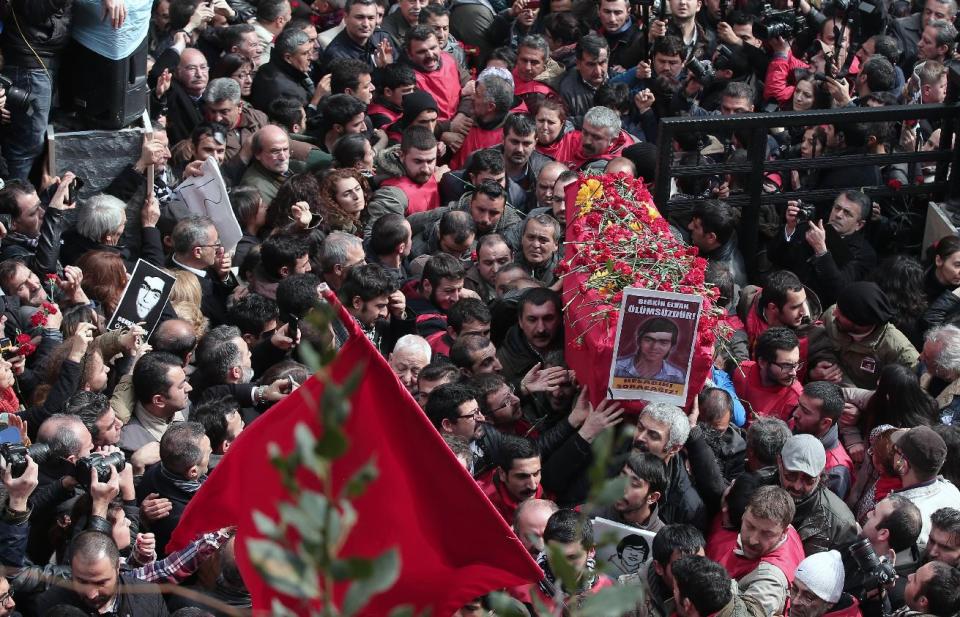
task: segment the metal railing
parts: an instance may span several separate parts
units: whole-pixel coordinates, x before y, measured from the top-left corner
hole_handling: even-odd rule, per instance
[[[756,274],[759,245],[759,222],[761,205],[801,199],[811,201],[833,199],[843,188],[765,193],[763,187],[767,174],[797,170],[821,169],[902,163],[937,162],[935,182],[901,187],[898,191],[886,186],[869,187],[851,186],[875,198],[897,196],[926,196],[934,200],[960,197],[960,148],[949,149],[949,145],[960,131],[960,103],[950,102],[941,104],[851,108],[797,112],[756,113],[694,117],[672,117],[661,120],[658,138],[657,170],[654,197],[655,204],[667,216],[671,206],[682,201],[671,196],[672,179],[677,177],[728,174],[746,175],[745,190],[723,201],[741,208],[739,235],[740,248],[751,276]],[[771,128],[866,122],[886,122],[921,119],[941,122],[940,150],[928,151],[828,156],[806,159],[767,160],[767,137]],[[747,162],[679,166],[675,160],[674,137],[687,133],[710,134],[732,132],[749,137]],[[958,88],[952,82],[948,101],[957,101]],[[682,198],[684,204],[696,203],[708,198]]]

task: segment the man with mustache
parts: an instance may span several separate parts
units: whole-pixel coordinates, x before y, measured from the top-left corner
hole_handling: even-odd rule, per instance
[[[803,543],[804,551],[808,555],[829,550],[833,547],[851,544],[858,539],[858,528],[855,518],[843,501],[827,488],[820,478],[826,464],[826,455],[822,442],[811,434],[792,435],[784,444],[778,463],[780,486],[790,494],[796,506],[793,523]]]
[[[523,502],[532,498],[541,498],[543,491],[541,484],[541,461],[539,448],[535,442],[524,437],[504,435],[499,452],[498,466],[492,475],[479,481],[480,487],[506,522],[511,522],[515,519],[518,506]]]
[[[613,521],[655,533],[665,526],[658,514],[658,503],[668,487],[666,466],[661,459],[651,453],[634,450],[629,455],[620,475],[627,478],[623,496],[611,506],[598,511],[594,515]]]
[[[436,175],[437,167],[437,141],[432,131],[424,126],[414,125],[404,130],[400,147],[400,161],[403,167],[404,175],[385,179],[372,197],[367,208],[368,218],[371,222],[365,235],[369,236],[372,231],[372,223],[387,214],[394,213],[406,216],[435,209],[441,206]]]
[[[348,0],[345,6],[344,28],[326,47],[320,60],[320,65],[326,68],[332,60],[340,58],[351,58],[366,62],[371,69],[377,68],[376,59],[378,51],[386,50],[390,36],[376,27],[377,3],[373,0]]]
[[[518,309],[518,323],[511,327],[497,353],[502,367],[501,375],[515,386],[519,386],[521,395],[526,397],[529,393],[523,379],[537,363],[544,364],[544,358],[549,351],[563,350],[561,308],[561,299],[558,293],[545,288],[533,288],[526,291],[520,298]]]
[[[796,530],[790,525],[795,515],[795,505],[789,494],[783,488],[772,486],[762,486],[750,497],[741,523],[740,532],[730,550],[723,552],[719,562],[738,583],[740,594],[757,599],[763,606],[767,615],[783,614],[787,598],[787,592],[797,567],[804,558],[803,546]]]

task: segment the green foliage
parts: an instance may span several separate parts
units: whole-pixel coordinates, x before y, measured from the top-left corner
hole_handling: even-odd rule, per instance
[[[291,500],[277,504],[278,521],[260,512],[253,512],[254,523],[263,538],[246,540],[252,562],[266,582],[276,591],[299,600],[301,604],[294,611],[275,600],[270,610],[275,617],[309,614],[313,617],[351,617],[364,608],[373,596],[390,588],[398,578],[400,570],[400,555],[395,549],[390,549],[373,558],[341,557],[340,553],[357,520],[357,512],[350,501],[362,495],[379,474],[375,461],[371,459],[354,472],[338,495],[332,490],[332,463],[348,451],[350,444],[343,427],[350,414],[350,398],[363,376],[363,367],[358,367],[341,383],[334,382],[325,369],[333,358],[332,350],[320,351],[304,345],[303,354],[325,386],[319,402],[303,392],[306,402],[316,409],[322,430],[319,439],[305,423],[294,427],[294,449],[284,453],[275,442],[267,446],[272,461]],[[333,312],[326,310],[318,313],[314,322],[319,331],[327,331]],[[335,584],[347,583],[347,589],[340,608],[333,603]],[[322,492],[303,488],[304,473],[314,476],[322,487]],[[412,609],[400,607],[394,613],[399,617],[414,617]],[[291,533],[300,540],[294,544],[288,540]]]

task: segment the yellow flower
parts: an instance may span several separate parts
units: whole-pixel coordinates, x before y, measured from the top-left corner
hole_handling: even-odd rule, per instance
[[[603,194],[600,182],[595,179],[587,179],[578,191],[576,199],[576,204],[581,207],[581,213],[585,213],[584,208],[588,212],[594,201],[602,198]]]

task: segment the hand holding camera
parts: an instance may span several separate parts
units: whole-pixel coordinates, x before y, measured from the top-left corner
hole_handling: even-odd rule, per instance
[[[25,512],[28,507],[28,499],[38,484],[38,465],[29,454],[25,452],[23,460],[23,469],[16,469],[13,463],[8,464],[6,457],[0,458],[0,465],[3,469],[3,483],[9,497],[8,508],[15,512]],[[8,444],[22,447],[20,444]]]
[[[60,210],[74,209],[76,206],[77,193],[83,185],[83,181],[76,177],[74,173],[69,171],[64,173],[63,177],[57,182],[57,187],[49,204],[49,208]]]

